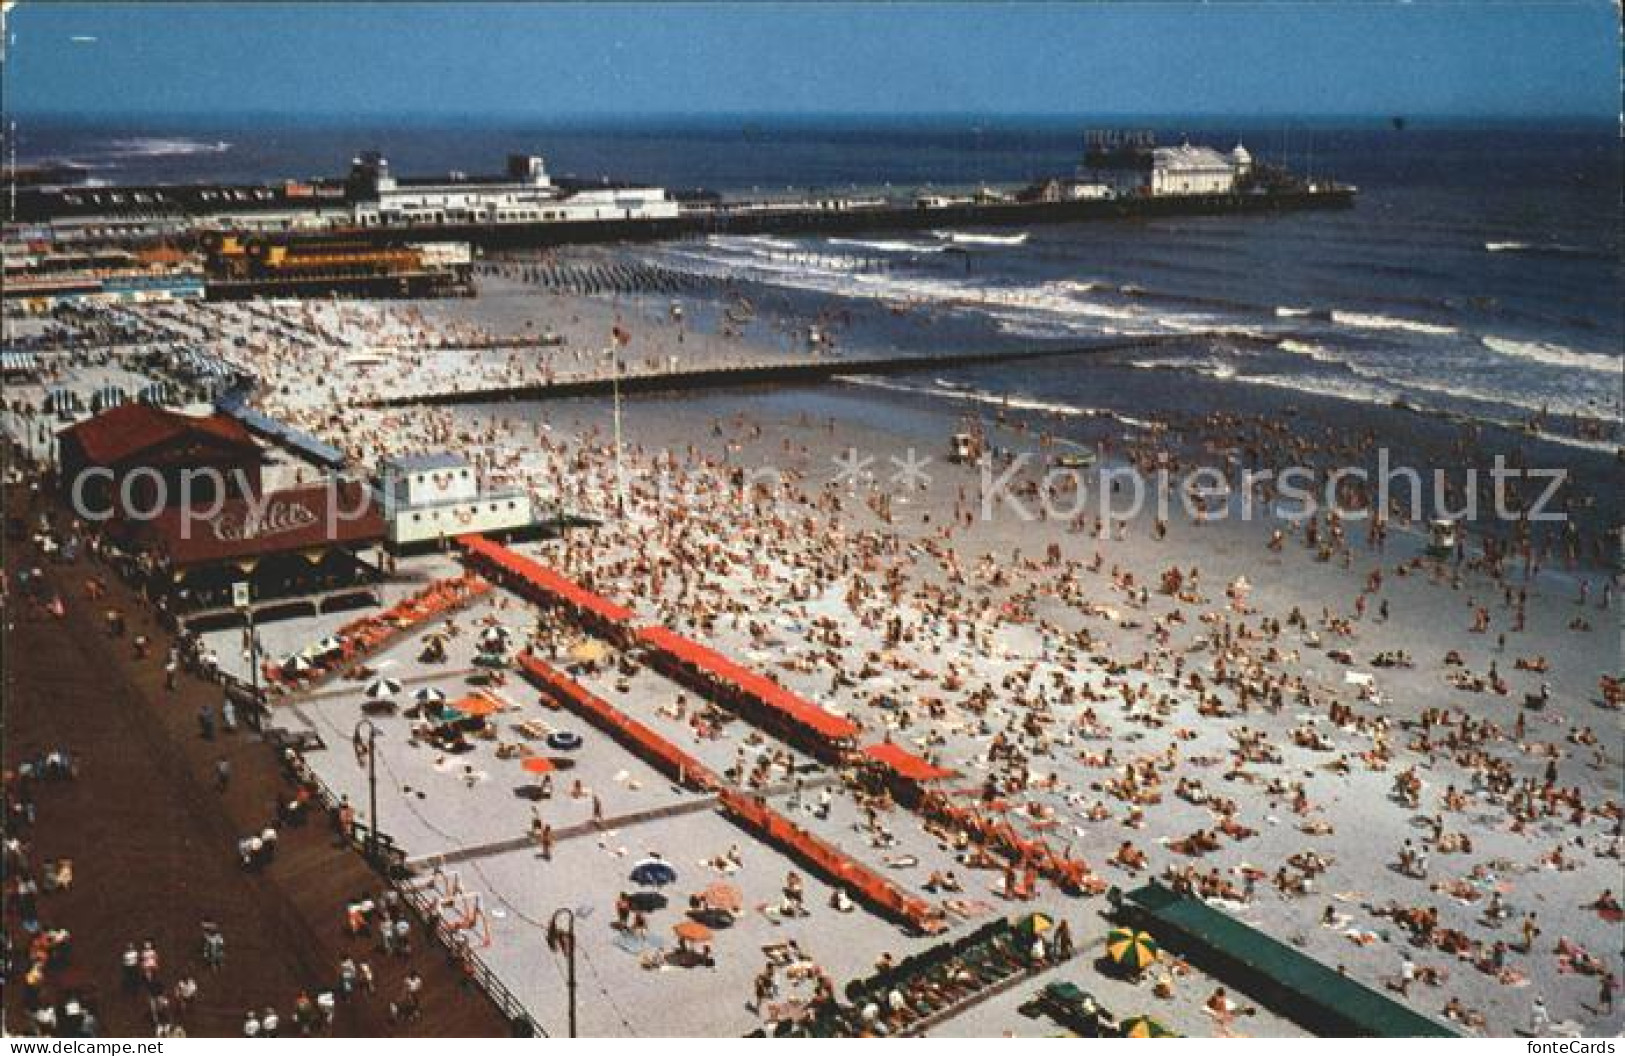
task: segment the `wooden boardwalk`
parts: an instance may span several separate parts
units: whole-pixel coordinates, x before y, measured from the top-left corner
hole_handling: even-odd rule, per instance
[[[191,972],[201,984],[198,1000],[185,1022],[191,1036],[236,1036],[248,1009],[275,1008],[290,1029],[295,996],[335,989],[342,957],[372,964],[377,993],[340,1002],[333,1030],[341,1036],[507,1036],[511,1026],[488,997],[468,982],[461,968],[415,923],[415,956],[386,957],[368,939],[350,939],[343,927],[345,902],[359,895],[378,893],[386,884],[356,853],[340,845],[326,816],[283,830],[275,862],[260,872],[245,871],[237,861],[235,841],[272,821],[275,803],[294,794],[271,746],[247,729],[205,740],[199,735],[198,711],[221,703],[220,687],[183,676],[174,692],[166,689],[163,668],[169,637],[132,593],[99,564],[52,565],[22,546],[7,546],[6,572],[37,566],[66,602],[66,615],[57,619],[19,598],[4,640],[4,765],[58,747],[72,751],[79,765],[79,780],[40,785],[38,824],[19,835],[32,843],[32,862],[70,856],[77,876],[73,890],[41,897],[40,917],[47,927],[67,927],[73,935],[73,972],[91,997],[107,1036],[151,1035],[145,999],[121,990],[119,958],[125,943],[153,940],[169,984]],[[424,978],[423,1018],[413,1024],[394,1024],[387,1011],[409,969]],[[201,920],[216,921],[228,941],[225,967],[213,973],[201,966]],[[100,615],[108,608],[122,609],[130,624],[125,638],[108,637]],[[17,987],[6,988],[7,1032],[24,1028]],[[109,597],[92,603],[83,592],[90,575],[105,575],[112,585]],[[225,792],[216,788],[215,766],[223,758],[233,768]],[[137,634],[152,640],[148,657],[136,660],[131,643]],[[9,488],[8,507],[19,513],[27,488]]]

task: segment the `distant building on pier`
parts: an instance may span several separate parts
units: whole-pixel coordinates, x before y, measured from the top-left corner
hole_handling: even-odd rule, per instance
[[[431,225],[484,225],[556,221],[660,219],[677,217],[679,207],[662,188],[614,184],[563,187],[552,182],[542,156],[510,154],[504,175],[472,178],[459,172],[428,180],[395,178],[385,157],[372,151],[355,158],[346,185],[346,195],[352,204],[354,224],[361,227]]]

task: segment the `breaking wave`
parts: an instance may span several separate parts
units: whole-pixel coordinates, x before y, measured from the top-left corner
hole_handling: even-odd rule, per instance
[[[1438,336],[1448,336],[1459,332],[1453,327],[1385,315],[1338,310],[1330,311],[1330,321],[1342,325],[1361,329],[1384,330],[1396,330]]]
[[[152,137],[113,140],[110,145],[110,152],[123,158],[148,157],[172,157],[205,154],[217,154],[224,153],[233,147],[228,141],[204,141],[182,138]]]
[[[1616,260],[1618,255],[1598,248],[1557,243],[1544,244],[1513,241],[1483,243],[1486,252],[1551,257],[1565,257],[1595,260]]]
[[[873,240],[842,238],[829,238],[825,241],[831,245],[848,246],[885,252],[914,254],[919,253],[944,253],[948,247],[938,243],[925,243],[900,240]]]
[[[909,395],[1046,414],[1058,417],[1111,419],[1133,427],[1148,430],[1157,428],[1155,423],[1101,408],[1087,407],[1020,396],[994,393],[985,390],[914,386],[871,375],[841,375],[838,379],[849,385]]]
[[[1030,234],[1026,232],[1010,235],[1000,235],[959,232],[948,230],[938,230],[931,233],[936,237],[951,244],[1002,246],[1019,246],[1025,244]]]
[[[1579,352],[1554,343],[1519,341],[1486,334],[1480,341],[1485,347],[1501,355],[1565,369],[1574,369],[1605,374],[1619,374],[1625,363],[1620,357]]]

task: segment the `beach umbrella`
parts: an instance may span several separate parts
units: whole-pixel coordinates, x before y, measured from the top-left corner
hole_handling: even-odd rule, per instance
[[[1147,933],[1127,928],[1117,928],[1108,933],[1106,941],[1106,956],[1112,964],[1137,972],[1142,971],[1157,959],[1158,947],[1154,939]]]
[[[552,761],[544,757],[532,756],[524,759],[521,764],[524,771],[531,774],[540,775],[554,771],[556,767]]]
[[[1037,936],[1045,934],[1052,930],[1054,926],[1054,920],[1046,914],[1035,912],[1024,918],[1019,925],[1020,929],[1027,934]]]
[[[557,730],[547,735],[546,742],[549,747],[561,751],[573,751],[579,749],[582,745],[583,741],[580,735],[572,731],[564,730]]]
[[[376,701],[392,698],[398,695],[403,689],[402,682],[385,676],[374,680],[365,687],[364,694],[367,699]]]
[[[631,881],[643,886],[659,887],[675,883],[677,879],[677,872],[671,864],[659,858],[647,858],[636,863],[630,873]]]
[[[511,632],[504,626],[496,625],[487,628],[481,632],[479,643],[482,649],[489,651],[498,651],[505,649],[511,638]]]
[[[318,654],[325,655],[342,652],[344,645],[342,641],[336,637],[330,635],[318,642],[314,648]]]
[[[310,660],[302,654],[292,654],[283,660],[282,667],[285,672],[300,673],[310,670],[313,666]]]
[[[1139,1015],[1124,1021],[1120,1024],[1120,1029],[1124,1038],[1136,1039],[1141,1038],[1164,1038],[1177,1036],[1154,1018],[1146,1015]]]
[[[573,664],[587,664],[596,663],[604,657],[607,651],[602,643],[588,639],[584,639],[573,646],[569,652],[569,658]]]
[[[684,920],[675,925],[673,929],[675,935],[680,939],[692,942],[703,942],[710,941],[713,936],[712,930],[698,921],[690,920]]]
[[[709,885],[701,894],[702,901],[710,908],[731,913],[738,913],[743,907],[743,899],[740,891],[735,885],[720,882]]]
[[[467,695],[453,705],[458,710],[468,715],[478,717],[487,717],[502,710],[501,704],[488,698],[474,695]]]
[[[436,688],[425,686],[414,691],[412,698],[416,704],[425,706],[432,705],[443,705],[447,699],[446,693]]]

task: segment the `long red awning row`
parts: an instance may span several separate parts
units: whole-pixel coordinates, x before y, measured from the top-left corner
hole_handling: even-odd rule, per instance
[[[622,712],[555,668],[526,651],[518,656],[518,662],[523,672],[546,693],[563,706],[582,715],[669,777],[695,790],[714,791],[722,786],[720,779],[699,761],[674,745],[653,730]]]
[[[539,592],[543,597],[531,599],[569,606],[609,627],[630,628],[635,615],[631,610],[610,601],[535,561],[480,535],[459,536],[457,541],[469,554],[517,580],[520,592],[529,595]]]
[[[1108,886],[1104,879],[1093,872],[1086,862],[1056,851],[1041,839],[1028,839],[1020,835],[1008,820],[986,817],[973,808],[955,805],[939,792],[933,791],[925,794],[916,808],[922,814],[966,833],[974,842],[1004,856],[1016,866],[1030,868],[1050,878],[1064,891],[1074,894],[1093,895],[1103,893]]]
[[[896,776],[915,782],[925,782],[944,779],[955,776],[955,771],[940,767],[919,756],[912,753],[894,743],[888,741],[867,746],[862,749],[862,754]]]
[[[635,630],[636,638],[651,650],[656,661],[665,659],[697,670],[707,678],[724,682],[769,710],[815,735],[833,749],[835,742],[855,739],[859,732],[855,724],[808,701],[765,676],[739,665],[721,654],[662,626],[650,626]],[[632,632],[635,613],[625,607],[615,604],[533,560],[483,536],[471,533],[455,540],[471,558],[513,581],[514,588],[531,600],[567,605],[611,634]]]
[[[665,627],[653,625],[637,631],[638,640],[651,649],[730,684],[770,709],[832,741],[851,739],[859,735],[858,727],[849,720],[831,713],[784,688],[771,679],[731,661],[726,657]]]
[[[934,934],[947,929],[941,911],[926,900],[908,894],[891,881],[809,832],[795,825],[763,802],[732,789],[724,789],[720,794],[721,803],[740,824],[807,863],[809,867],[827,878],[849,887],[857,898],[872,905],[887,915],[905,922],[925,934]]]
[[[896,884],[797,826],[764,803],[728,787],[713,771],[647,726],[629,716],[544,661],[527,652],[517,657],[521,669],[543,692],[604,730],[663,773],[697,790],[715,793],[723,810],[740,825],[790,854],[824,877],[848,888],[854,897],[878,909],[884,915],[929,935],[945,929],[941,911],[929,902],[904,892]]]

